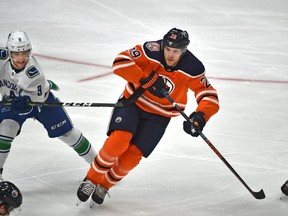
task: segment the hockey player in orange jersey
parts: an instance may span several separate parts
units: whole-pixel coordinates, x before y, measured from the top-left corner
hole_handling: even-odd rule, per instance
[[[205,69],[203,65],[187,48],[190,42],[189,37],[187,32],[173,27],[161,40],[146,42],[131,49],[124,51],[117,55],[113,63],[113,72],[128,81],[123,94],[122,100],[131,96],[136,89],[143,88],[147,90],[134,102],[130,105],[123,108],[115,108],[111,118],[107,135],[107,139],[97,155],[84,180],[80,185],[77,194],[78,198],[85,203],[91,195],[93,201],[99,204],[102,204],[107,191],[128,174],[140,161],[143,157],[147,158],[152,152],[159,142],[162,137],[171,118],[180,114],[161,92],[164,89],[169,93],[171,98],[184,110],[187,100],[187,93],[189,89],[193,91],[198,105],[195,110],[189,117],[191,121],[184,121],[183,126],[184,131],[194,137],[199,135],[195,129],[202,131],[208,120],[218,111],[219,107],[217,92],[208,81],[205,75]]]

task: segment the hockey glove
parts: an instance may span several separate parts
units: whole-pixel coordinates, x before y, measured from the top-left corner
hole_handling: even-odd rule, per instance
[[[165,84],[164,79],[160,76],[154,71],[152,71],[149,75],[149,76],[140,80],[140,84],[142,88],[147,89],[151,94],[160,98],[164,98],[164,96],[161,91],[164,87],[165,90]]]
[[[49,84],[50,88],[50,90],[52,90],[59,91],[60,89],[56,83],[51,80],[47,80]]]
[[[206,121],[204,117],[206,115],[202,112],[193,112],[189,117],[190,121],[187,121],[187,120],[183,122],[183,128],[185,132],[195,137],[199,136],[198,130],[201,133],[206,123]]]
[[[11,107],[15,109],[24,109],[28,107],[29,105],[29,103],[31,100],[29,96],[25,95],[24,96],[20,95],[21,96],[15,97],[13,98],[11,102],[12,102],[12,103]]]

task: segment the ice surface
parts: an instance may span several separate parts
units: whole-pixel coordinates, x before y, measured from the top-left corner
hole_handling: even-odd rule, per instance
[[[22,208],[22,215],[37,216],[63,215],[67,216],[86,215],[134,215],[253,216],[287,216],[288,199],[280,200],[280,187],[288,178],[288,137],[287,133],[288,107],[288,53],[288,2],[284,0],[233,0],[181,0],[175,1],[133,0],[74,0],[26,1],[11,0],[0,2],[0,45],[5,46],[7,35],[11,30],[24,29],[33,41],[33,51],[46,73],[47,78],[54,80],[62,90],[56,93],[63,102],[115,102],[122,91],[125,83],[122,79],[111,74],[111,65],[114,58],[120,51],[131,48],[135,45],[150,40],[160,39],[169,29],[176,27],[188,30],[191,40],[189,48],[205,65],[209,80],[218,91],[221,105],[219,113],[212,118],[205,128],[204,133],[250,187],[256,192],[263,188],[267,197],[263,200],[256,200],[251,195],[201,138],[192,138],[182,131],[182,117],[173,119],[165,135],[151,157],[146,159],[121,182],[110,190],[111,199],[107,198],[103,205],[89,209],[89,203],[83,203],[77,207],[76,191],[89,166],[68,147],[57,139],[49,139],[43,127],[37,122],[30,120],[25,123],[21,133],[15,140],[10,154],[4,168],[4,178],[17,184],[23,193],[24,201]],[[112,108],[66,108],[73,122],[95,146],[98,151],[106,138],[105,133]],[[195,107],[192,93],[186,112],[191,113]]]

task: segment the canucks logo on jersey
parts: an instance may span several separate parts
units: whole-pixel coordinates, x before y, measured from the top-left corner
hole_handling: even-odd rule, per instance
[[[38,69],[33,66],[31,66],[31,67],[27,69],[26,73],[29,78],[33,78],[39,74],[39,71],[37,70]]]
[[[4,49],[0,48],[0,59],[3,60],[7,59],[8,57],[8,53],[7,49]]]

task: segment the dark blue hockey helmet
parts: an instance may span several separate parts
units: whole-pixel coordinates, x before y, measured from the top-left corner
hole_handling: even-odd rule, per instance
[[[23,198],[21,193],[19,189],[12,183],[8,181],[4,181],[0,182],[0,205],[3,204],[6,206],[8,212],[21,206]]]
[[[174,48],[180,49],[184,52],[185,52],[190,42],[188,33],[187,32],[180,29],[174,28],[173,28],[170,30],[164,35],[163,40],[163,45],[162,43],[163,49],[165,45],[166,46]]]

